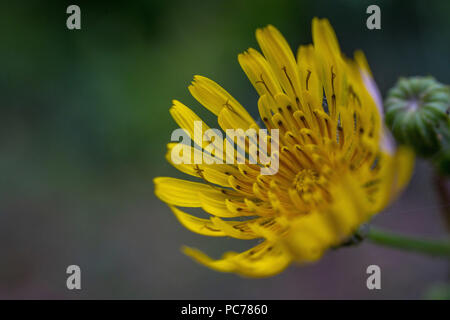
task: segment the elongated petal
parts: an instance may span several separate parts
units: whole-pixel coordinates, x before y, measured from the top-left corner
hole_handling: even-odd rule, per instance
[[[218,195],[222,194],[220,191],[213,188],[209,185],[202,183],[193,182],[185,180],[167,177],[159,177],[154,179],[155,191],[156,196],[163,201],[172,205],[186,207],[201,207],[201,203],[198,195],[201,193],[208,194],[214,194]]]
[[[301,103],[301,88],[297,65],[295,58],[287,42],[278,30],[270,25],[265,28],[256,30],[256,36],[258,43],[262,50],[283,89],[290,97],[294,101]]]
[[[186,213],[179,209],[171,205],[170,208],[173,212],[182,225],[191,231],[202,235],[209,236],[221,237],[227,235],[223,231],[217,228],[213,223],[213,222],[208,219],[202,219]]]
[[[234,113],[235,117],[239,118],[246,123],[246,128],[256,124],[255,122],[242,105],[220,86],[210,79],[200,76],[195,76],[191,86],[188,87],[193,97],[209,110],[216,115],[219,115],[224,108],[228,109],[230,112]]]
[[[222,259],[214,260],[209,257],[200,251],[192,248],[186,247],[183,248],[184,253],[190,256],[198,262],[218,271],[225,272],[234,272],[246,277],[254,277],[258,278],[272,276],[282,271],[288,266],[291,261],[289,254],[280,246],[276,245],[273,245],[266,241],[249,250],[240,253],[230,252],[224,255]]]
[[[278,81],[274,73],[266,59],[257,51],[250,48],[248,51],[238,55],[238,59],[240,64],[242,68],[260,96],[267,94],[273,96],[279,93],[282,93],[282,90]]]

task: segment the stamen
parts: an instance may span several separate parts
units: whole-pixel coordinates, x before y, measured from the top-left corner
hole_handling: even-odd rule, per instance
[[[265,82],[263,78],[263,74],[260,74],[260,78],[261,80],[254,82],[257,83],[262,83],[265,87],[267,91],[268,91],[271,96],[273,96],[273,95],[268,87]]]
[[[311,75],[311,71],[309,70],[307,70],[308,73],[306,77],[306,88],[307,92],[309,90],[308,85],[309,80]]]

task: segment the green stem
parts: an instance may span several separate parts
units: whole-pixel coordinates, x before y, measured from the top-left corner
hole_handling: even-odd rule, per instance
[[[437,256],[445,257],[450,259],[450,241],[446,240],[441,241],[435,240],[430,240],[413,238],[408,236],[400,235],[385,231],[379,229],[375,227],[370,227],[367,235],[367,239],[373,243],[389,247],[406,250]]]

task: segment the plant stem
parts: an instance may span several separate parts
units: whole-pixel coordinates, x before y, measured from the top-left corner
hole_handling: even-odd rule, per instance
[[[389,247],[406,250],[437,256],[445,257],[450,259],[450,241],[446,240],[439,241],[437,240],[430,240],[413,238],[408,236],[400,235],[385,231],[379,229],[371,226],[367,234],[367,239],[373,243]]]

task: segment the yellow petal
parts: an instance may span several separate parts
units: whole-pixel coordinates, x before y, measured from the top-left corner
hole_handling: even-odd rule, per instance
[[[188,133],[190,137],[198,146],[203,148],[207,146],[209,143],[203,140],[203,133],[210,128],[189,108],[180,102],[174,99],[173,105],[169,111],[177,124]],[[195,130],[197,131],[199,135],[198,137],[199,141],[196,141]]]
[[[297,103],[294,107],[294,111],[302,101],[300,81],[297,65],[292,51],[287,42],[280,32],[273,26],[270,25],[262,29],[257,29],[256,34],[257,41],[276,76],[281,85],[290,98]]]
[[[282,93],[282,90],[278,81],[269,64],[265,58],[257,51],[250,48],[248,51],[238,55],[238,60],[242,68],[260,96],[267,94],[273,96],[279,93]]]
[[[222,109],[226,108],[242,119],[242,121],[246,122],[248,127],[255,124],[253,120],[244,107],[225,90],[215,82],[207,78],[196,75],[189,89],[194,98],[202,104],[206,108],[216,115],[219,115]]]
[[[254,233],[249,229],[248,224],[254,223],[258,219],[254,219],[246,221],[225,221],[217,217],[212,217],[211,220],[216,228],[221,230],[228,236],[238,239],[244,239],[246,240],[259,238],[259,236]]]
[[[414,154],[412,150],[406,147],[400,147],[394,156],[383,154],[379,161],[381,168],[377,176],[379,182],[378,191],[375,195],[374,211],[378,212],[382,210],[398,196],[410,179],[413,172],[414,162]]]
[[[209,257],[197,249],[186,247],[183,248],[183,252],[198,262],[212,269],[223,272],[233,272],[246,277],[253,277],[258,278],[272,276],[281,272],[291,263],[291,257],[281,246],[272,244],[266,241],[249,250],[240,253],[230,252],[224,255],[222,259],[214,260]]]
[[[253,122],[249,122],[242,117],[237,114],[234,110],[231,110],[227,108],[223,108],[220,112],[218,116],[218,122],[220,126],[223,130],[232,129],[241,129],[246,130],[250,128],[251,126],[255,126],[257,125]]]
[[[300,46],[298,52],[297,57],[297,61],[299,69],[299,73],[301,81],[301,86],[303,90],[303,95],[307,96],[305,103],[310,104],[311,109],[322,108],[323,90],[322,85],[320,82],[320,77],[316,65],[314,48],[311,44],[306,46]],[[309,99],[311,101],[306,101]]]
[[[335,33],[331,25],[327,19],[323,19],[313,18],[312,25],[312,34],[314,46],[317,50],[321,52],[325,52],[331,56],[337,57],[341,55],[339,44]]]
[[[212,193],[220,196],[221,192],[206,184],[173,178],[167,177],[159,177],[154,179],[155,191],[156,196],[161,200],[171,205],[186,207],[201,207],[201,203],[198,195],[201,193],[210,194]]]
[[[166,160],[170,163],[176,168],[182,172],[186,173],[192,176],[198,177],[204,179],[204,181],[226,187],[230,187],[228,180],[229,175],[241,175],[240,171],[233,165],[225,164],[227,163],[219,164],[207,164],[179,163],[173,162],[177,160],[181,162],[183,154],[177,155],[176,152],[172,155],[172,150],[178,143],[168,143],[168,150],[166,154]],[[191,155],[190,159],[194,159],[194,148],[187,146],[185,147]],[[203,152],[203,159],[208,159],[213,160],[213,157],[209,156],[207,153]],[[173,159],[174,156],[177,159]]]
[[[360,69],[366,71],[372,78],[373,76],[366,58],[363,52],[359,50],[357,50],[354,55],[356,63]]]
[[[333,119],[337,119],[338,113],[337,107],[345,105],[347,96],[346,81],[346,69],[344,61],[342,58],[336,36],[328,20],[314,18],[312,24],[312,31],[316,60],[317,69],[327,97],[328,107],[330,115]]]
[[[395,157],[396,159],[396,186],[397,192],[402,191],[409,182],[413,173],[415,156],[413,151],[409,148],[401,146],[397,150]]]
[[[209,219],[204,219],[193,216],[182,211],[174,206],[169,206],[181,224],[189,230],[196,233],[207,236],[214,236],[219,237],[226,236],[226,234],[215,226]]]
[[[199,199],[201,203],[201,207],[207,212],[215,216],[220,217],[228,218],[232,217],[253,216],[254,214],[248,211],[242,210],[231,210],[228,204],[231,199],[242,199],[242,197],[236,192],[232,190],[223,190],[221,195],[216,194],[212,193],[203,193],[199,194]]]

